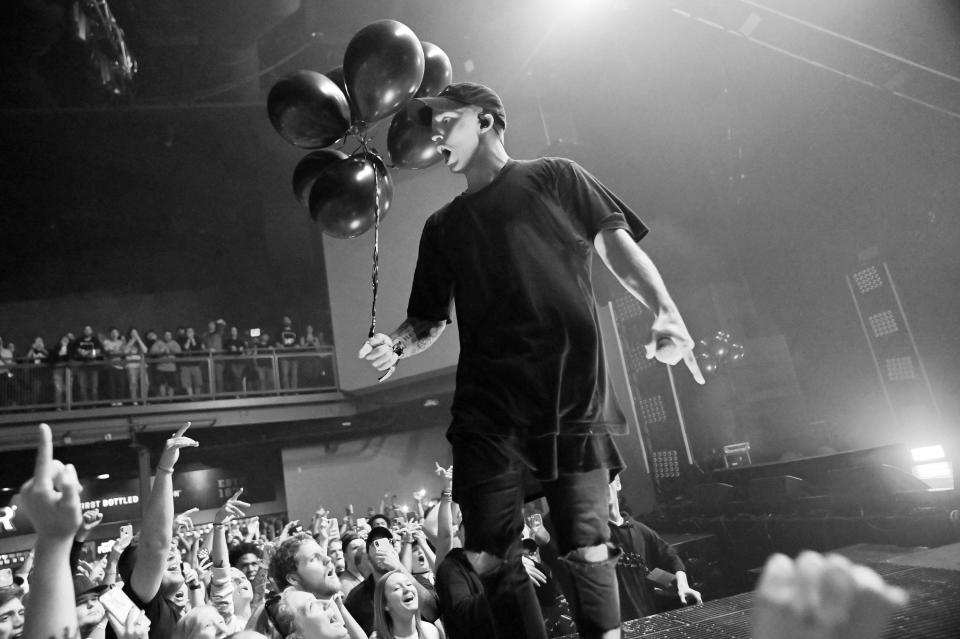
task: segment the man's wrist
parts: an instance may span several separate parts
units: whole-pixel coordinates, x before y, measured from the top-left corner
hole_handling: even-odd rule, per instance
[[[399,358],[397,359],[402,358],[405,350],[405,346],[401,338],[394,338],[391,348],[392,352]]]

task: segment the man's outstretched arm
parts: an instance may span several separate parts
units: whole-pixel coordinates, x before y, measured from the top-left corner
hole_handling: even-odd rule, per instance
[[[368,339],[361,348],[358,354],[359,358],[368,360],[378,371],[388,371],[396,366],[397,362],[401,357],[406,358],[421,352],[430,347],[441,334],[446,324],[445,320],[434,321],[415,318],[407,318],[397,329],[390,334],[377,333]]]
[[[704,379],[693,352],[694,343],[673,300],[669,294],[661,275],[651,259],[636,243],[627,231],[620,229],[607,229],[597,234],[594,241],[598,253],[608,268],[627,290],[656,314],[651,329],[651,335],[646,347],[648,359],[655,357],[661,362],[672,365],[682,360],[698,383],[703,384]]]

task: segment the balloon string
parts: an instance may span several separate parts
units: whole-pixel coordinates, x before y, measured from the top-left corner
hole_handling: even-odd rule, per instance
[[[375,221],[371,279],[372,288],[371,319],[370,327],[368,333],[368,337],[373,337],[376,331],[376,308],[379,285],[379,245],[380,223],[380,184],[379,175],[375,164],[371,161],[371,167],[374,171],[375,185]],[[362,134],[357,135],[359,143],[365,154],[369,155],[366,136]]]

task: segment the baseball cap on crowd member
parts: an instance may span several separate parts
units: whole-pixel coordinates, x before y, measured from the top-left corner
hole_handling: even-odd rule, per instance
[[[93,582],[87,575],[78,574],[73,576],[73,584],[76,601],[79,603],[81,599],[85,599],[92,595],[98,596],[112,587],[104,584],[99,585]]]
[[[492,114],[499,122],[502,129],[506,129],[506,117],[504,105],[498,94],[485,85],[475,83],[465,82],[448,85],[435,96],[412,99],[408,105],[408,112],[414,120],[424,125],[430,125],[432,120],[434,111],[455,110],[468,105],[479,107],[486,113]]]

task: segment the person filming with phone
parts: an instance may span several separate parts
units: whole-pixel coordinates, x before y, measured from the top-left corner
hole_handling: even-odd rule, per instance
[[[346,598],[345,605],[360,625],[364,632],[369,635],[374,629],[374,604],[376,583],[386,574],[393,571],[402,572],[410,578],[417,593],[421,618],[426,621],[433,622],[439,618],[435,593],[423,587],[403,565],[393,541],[395,535],[387,528],[376,526],[371,529],[366,541],[366,552],[373,572],[358,586],[353,589]]]

